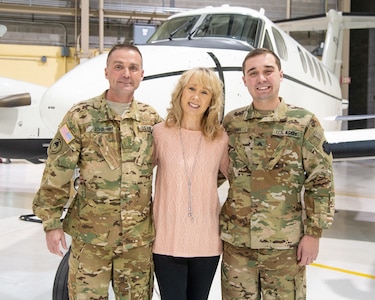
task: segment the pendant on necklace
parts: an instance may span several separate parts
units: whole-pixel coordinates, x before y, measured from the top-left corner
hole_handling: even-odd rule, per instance
[[[194,171],[201,145],[202,139],[202,134],[200,137],[199,142],[196,153],[195,152],[194,162],[191,171],[190,176],[188,173],[185,151],[182,138],[181,128],[179,128],[180,141],[183,157],[184,164],[185,170],[185,174],[187,179],[188,189],[188,217],[192,220],[190,221],[194,221],[194,219],[192,207],[192,194],[191,190],[192,182],[192,176]]]

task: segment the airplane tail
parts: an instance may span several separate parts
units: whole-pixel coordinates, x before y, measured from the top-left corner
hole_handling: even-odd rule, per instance
[[[375,28],[375,13],[353,13],[339,12],[332,9],[325,14],[275,21],[276,24],[282,29],[287,32],[300,31],[318,31],[322,30],[327,32],[326,33],[322,58],[322,63],[338,78],[340,78],[340,74],[342,62],[343,38],[344,30],[349,29],[358,29]]]
[[[342,14],[334,10],[331,10],[327,13],[328,23],[325,41],[322,58],[322,63],[326,66],[328,70],[335,74],[336,78],[340,78],[341,67],[342,63],[342,53],[343,35],[342,18]]]

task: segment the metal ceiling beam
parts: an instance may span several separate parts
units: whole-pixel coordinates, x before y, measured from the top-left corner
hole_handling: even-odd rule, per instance
[[[34,5],[32,6],[16,4],[8,4],[2,3],[0,6],[0,12],[8,13],[23,14],[47,15],[62,16],[69,16],[74,17],[76,14],[75,8],[57,7],[40,6]],[[129,11],[103,10],[104,14],[104,18],[119,19],[139,20],[156,21],[163,21],[174,13],[155,12]],[[99,18],[99,11],[90,9],[89,13],[89,17]],[[80,15],[80,9],[77,14]]]
[[[32,6],[16,4],[8,4],[2,3],[0,6],[0,12],[12,13],[19,14],[34,14],[45,15],[68,16],[75,16],[75,8],[56,7],[38,6],[34,5]]]

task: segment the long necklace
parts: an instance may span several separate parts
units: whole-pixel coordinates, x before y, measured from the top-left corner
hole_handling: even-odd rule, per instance
[[[180,141],[181,145],[184,163],[185,173],[187,181],[188,187],[188,217],[194,222],[194,218],[192,208],[192,193],[191,189],[192,183],[192,178],[197,161],[200,150],[202,139],[202,134],[200,137],[199,142],[196,153],[195,152],[194,162],[191,171],[190,176],[188,173],[187,163],[186,159],[185,150],[183,143],[182,137],[181,128],[179,128]]]

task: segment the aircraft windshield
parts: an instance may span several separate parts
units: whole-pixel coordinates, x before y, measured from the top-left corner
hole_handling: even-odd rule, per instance
[[[243,15],[223,14],[215,15],[207,16],[206,20],[201,24],[204,25],[200,27],[195,34],[194,37],[227,37],[242,40],[247,42],[253,46],[257,38],[257,32],[259,20],[249,16]]]
[[[148,41],[148,43],[159,40],[162,40],[178,38],[186,38],[189,34],[190,31],[197,20],[198,20],[199,16],[190,16],[186,17],[175,18],[170,20],[165,21],[151,37]]]
[[[247,15],[225,14],[212,14],[206,16],[203,21],[201,21],[199,25],[195,23],[199,20],[199,16],[186,16],[165,21],[150,39],[148,43],[159,40],[174,39],[179,38],[177,39],[212,38],[228,38],[241,40],[246,42],[255,47],[260,35],[258,31],[261,29],[261,20]]]

